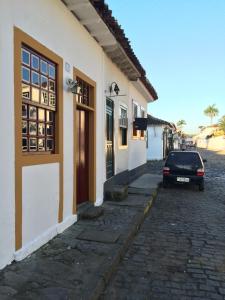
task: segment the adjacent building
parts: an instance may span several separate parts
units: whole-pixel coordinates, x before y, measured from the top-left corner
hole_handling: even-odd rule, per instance
[[[176,132],[176,128],[174,124],[169,122],[152,116],[153,115],[148,115],[147,118],[147,159],[150,160],[160,160],[165,159],[168,154],[169,151],[174,149],[178,149],[179,147],[178,142],[179,138]]]
[[[147,162],[145,131],[136,130],[133,124],[136,117],[147,117],[147,104],[157,99],[157,94],[145,75],[145,71],[135,55],[123,31],[103,0],[29,0],[0,0],[0,124],[0,136],[2,143],[0,150],[0,241],[0,268],[14,260],[21,260],[76,221],[79,204],[88,201],[96,205],[102,205],[104,194],[104,183],[119,174],[137,169]]]

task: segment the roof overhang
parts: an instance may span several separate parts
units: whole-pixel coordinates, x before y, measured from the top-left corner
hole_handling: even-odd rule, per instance
[[[132,81],[133,86],[136,88],[145,99],[148,103],[155,101],[156,99],[155,100],[152,94],[151,96],[151,94],[148,90],[144,85],[140,79],[135,80],[137,81]]]
[[[126,53],[120,44],[116,39],[98,13],[89,0],[61,0],[67,7],[76,17],[79,21],[87,30],[90,34],[99,44],[107,55],[117,66],[126,76],[129,80],[134,81],[141,77],[141,74]]]

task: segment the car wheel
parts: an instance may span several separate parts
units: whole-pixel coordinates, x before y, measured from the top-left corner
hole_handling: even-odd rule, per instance
[[[204,183],[200,183],[202,184],[199,184],[199,191],[204,191]]]

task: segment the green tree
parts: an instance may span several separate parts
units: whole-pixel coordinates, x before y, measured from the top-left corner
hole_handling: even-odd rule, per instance
[[[222,131],[223,129],[223,131],[225,135],[225,115],[223,116],[222,117],[219,121],[219,127]]]
[[[214,103],[213,105],[209,105],[204,111],[204,114],[210,118],[210,123],[212,126],[213,120],[213,118],[219,114],[219,111],[216,107]]]
[[[185,126],[186,125],[186,121],[182,119],[183,120],[179,120],[177,123],[177,127],[181,130],[179,131],[182,131],[184,125]]]

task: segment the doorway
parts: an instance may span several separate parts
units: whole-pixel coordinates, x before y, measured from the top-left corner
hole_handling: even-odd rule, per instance
[[[76,112],[76,134],[77,142],[76,165],[76,175],[77,183],[76,181],[77,192],[76,190],[77,195],[76,196],[78,205],[84,202],[90,201],[89,200],[89,146],[88,148],[89,142],[89,120],[88,115],[89,115],[87,111],[81,109],[77,109]]]
[[[114,103],[111,99],[107,98],[106,101],[106,149],[106,179],[107,179],[111,178],[114,174]]]

